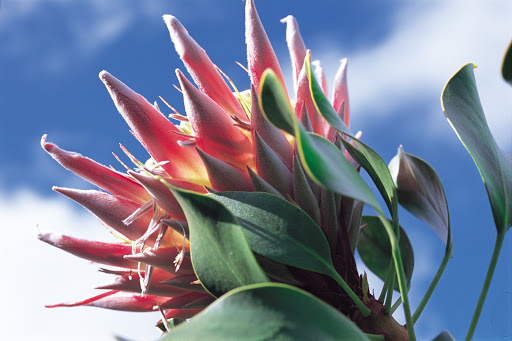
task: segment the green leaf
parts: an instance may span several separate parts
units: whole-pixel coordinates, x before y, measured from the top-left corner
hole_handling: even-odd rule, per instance
[[[206,195],[216,200],[232,212],[242,226],[249,245],[254,252],[281,263],[300,268],[329,275],[334,271],[328,243],[320,228],[305,212],[289,202],[271,194],[256,192],[220,192]]]
[[[369,314],[369,310],[364,305],[357,296],[335,270],[332,261],[328,243],[324,235],[316,223],[303,211],[289,202],[271,194],[254,192],[221,192],[207,195],[220,202],[236,216],[243,228],[249,244],[254,252],[284,264],[324,274],[332,277],[347,293],[359,308],[363,311],[363,315]]]
[[[310,89],[312,96],[313,100],[318,111],[331,126],[343,134],[353,137],[354,135],[346,125],[342,119],[338,115],[325,95],[321,87],[318,83],[316,79],[312,74],[311,63],[311,59],[310,55],[307,55],[304,62],[309,80]]]
[[[334,109],[328,100],[316,79],[312,74],[310,56],[307,56],[305,60],[306,71],[310,82],[310,88],[315,105],[318,111],[327,122],[340,133],[350,136],[353,140],[353,145],[342,138],[341,141],[346,149],[350,154],[368,173],[376,185],[383,197],[393,217],[396,216],[397,199],[396,198],[396,190],[386,164],[378,154],[369,147],[357,139]],[[374,206],[374,204],[366,202]]]
[[[364,333],[349,319],[327,304],[310,294],[306,292],[290,286],[279,284],[259,284],[236,289],[223,296],[188,322],[179,326],[163,337],[160,341],[185,340],[210,340],[214,341],[263,340],[368,340]]]
[[[391,161],[389,165],[390,170],[397,189],[399,203],[410,212],[431,227],[443,242],[446,245],[452,242],[451,237],[449,213],[445,193],[441,182],[435,170],[425,161],[413,155],[404,152],[401,146],[397,154]]]
[[[308,174],[315,181],[334,192],[369,204],[374,208],[381,218],[389,235],[390,241],[393,247],[393,259],[399,275],[399,281],[402,293],[409,337],[414,340],[413,325],[410,312],[404,273],[402,267],[399,247],[392,226],[385,220],[382,209],[368,186],[362,179],[359,174],[336,146],[318,135],[307,133],[295,116],[286,97],[277,94],[282,94],[283,90],[275,74],[267,68],[260,84],[260,105],[265,116],[271,123],[295,135],[300,158]],[[293,132],[290,126],[293,122]],[[279,100],[279,105],[274,103]]]
[[[232,213],[220,203],[209,197],[173,187],[166,182],[162,180],[170,189],[183,209],[189,225],[190,233],[191,257],[195,273],[207,291],[217,297],[235,288],[249,284],[260,283],[269,281],[257,262],[249,246],[239,223]]]
[[[411,316],[407,293],[406,281],[401,258],[397,239],[392,224],[388,223],[380,206],[376,200],[368,201],[362,200],[373,207],[384,225],[389,238],[392,249],[393,258],[401,290],[404,305],[404,312],[406,319],[409,338],[415,340],[412,317]],[[340,132],[351,137],[356,141],[355,137],[334,110],[312,74],[311,69],[310,54],[308,53],[305,59],[305,65],[309,80],[310,89],[316,108],[329,124]],[[377,170],[383,168],[374,168],[378,165],[380,157],[375,158],[369,158],[367,165],[374,167],[371,172],[367,170],[371,176],[376,176],[373,180],[377,183],[382,195],[386,198],[387,194],[385,184],[390,182],[386,182],[386,178],[387,174],[383,173],[384,177],[381,179],[381,175]],[[374,155],[370,151],[366,151],[367,147],[360,142],[359,149],[366,152],[362,154],[366,157]],[[395,228],[398,224],[395,206],[391,205],[391,213],[393,217]],[[361,190],[366,193],[366,188]],[[394,201],[390,199],[390,204]]]
[[[266,118],[277,127],[295,135],[299,155],[305,169],[309,176],[318,183],[334,192],[369,204],[375,207],[379,207],[378,202],[368,186],[355,169],[336,146],[319,135],[307,132],[297,120],[289,104],[287,97],[283,95],[284,91],[280,82],[272,70],[268,69],[264,72],[260,86],[260,105]]]
[[[297,130],[296,136],[299,154],[306,170],[313,179],[323,186],[334,192],[353,199],[367,203],[373,207],[379,207],[378,202],[368,186],[357,171],[336,146],[321,136],[313,133],[305,132],[300,125]]]
[[[296,120],[295,115],[289,103],[287,94],[281,83],[275,74],[271,69],[266,69],[263,74],[260,81],[260,89],[259,104],[263,114],[266,118],[270,122],[280,129],[294,135]]]
[[[366,170],[374,182],[382,196],[392,216],[397,218],[397,191],[391,175],[387,165],[377,153],[363,143],[354,138],[352,142],[355,146],[343,139],[340,139],[345,148],[354,159],[356,161]]]
[[[512,85],[512,40],[508,47],[503,60],[502,65],[502,75],[505,80],[511,85]]]
[[[363,216],[361,222],[361,228],[358,246],[357,248],[362,260],[371,271],[384,281],[386,281],[389,267],[392,260],[392,253],[389,238],[379,217],[373,216]],[[400,226],[400,233],[399,246],[403,264],[407,285],[409,286],[413,271],[414,265],[414,256],[411,244],[404,230]],[[398,283],[399,282],[395,281],[395,290],[399,290]]]
[[[479,98],[473,71],[474,64],[467,64],[458,71],[447,83],[442,94],[442,106],[448,120],[477,165],[486,187],[498,234],[505,231],[512,226],[512,159],[511,155],[501,150],[496,143],[488,127]]]

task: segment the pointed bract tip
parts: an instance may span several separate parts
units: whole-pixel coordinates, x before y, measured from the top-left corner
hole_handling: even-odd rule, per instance
[[[181,79],[185,77],[184,75],[179,68],[176,68],[175,71],[175,73],[179,80],[181,81]]]
[[[281,23],[288,23],[290,21],[294,20],[294,17],[291,15],[289,15],[285,17],[280,20]]]
[[[346,58],[343,58],[339,60],[340,64],[347,64],[348,62],[348,58],[344,57]]]
[[[44,134],[42,137],[40,142],[43,149],[47,149],[45,147],[46,142],[47,134]]]
[[[168,29],[172,39],[174,39],[173,36],[174,33],[180,31],[183,33],[189,34],[188,33],[187,29],[183,25],[175,16],[168,14],[166,14],[162,17],[164,18],[164,22]]]
[[[106,82],[112,77],[106,70],[102,70],[99,74],[99,78],[105,83]]]
[[[184,29],[184,27],[178,19],[174,16],[173,15],[165,14],[163,17],[164,22],[170,31],[178,28],[183,29]]]
[[[55,148],[59,149],[58,148],[56,145],[50,142],[46,142],[47,136],[47,134],[44,134],[42,137],[40,142],[43,149],[50,154],[52,154]]]

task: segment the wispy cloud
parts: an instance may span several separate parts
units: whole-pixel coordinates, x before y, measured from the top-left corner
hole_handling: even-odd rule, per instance
[[[183,3],[170,2],[163,0],[133,1],[125,1],[117,0],[111,1],[93,0],[89,1],[41,0],[11,1],[2,1],[0,15],[0,40],[2,47],[0,58],[15,59],[25,59],[24,68],[28,68],[30,72],[62,71],[72,67],[76,60],[85,60],[115,41],[130,29],[136,29],[143,30],[149,26],[158,25],[164,27],[161,21],[161,16],[166,13],[175,13],[180,8],[190,6]],[[193,15],[198,18],[211,14],[218,14],[219,8],[212,3],[205,0],[194,1],[194,8]]]
[[[387,119],[391,114],[399,112],[415,101],[427,101],[427,107],[419,108],[415,114],[422,113],[427,115],[425,123],[431,125],[431,134],[435,134],[438,119],[433,123],[433,117],[439,117],[441,110],[438,98],[445,83],[461,66],[468,62],[474,62],[478,67],[475,71],[480,94],[489,124],[498,141],[504,148],[512,147],[512,137],[510,129],[512,101],[511,90],[501,79],[499,69],[504,52],[512,36],[510,21],[512,14],[512,2],[499,0],[485,1],[425,1],[403,2],[395,14],[393,27],[388,35],[370,46],[364,46],[354,50],[335,49],[341,42],[325,44],[330,50],[322,50],[322,46],[312,46],[316,58],[321,58],[324,68],[333,75],[339,64],[331,62],[349,56],[349,83],[353,116],[356,123],[368,119]]]
[[[114,333],[139,340],[157,339],[160,334],[154,324],[159,318],[159,313],[126,313],[86,307],[46,309],[43,305],[78,299],[94,293],[93,287],[109,279],[97,271],[98,265],[77,258],[37,240],[35,236],[36,226],[43,231],[54,231],[93,240],[105,240],[111,236],[94,217],[64,198],[53,198],[38,195],[28,190],[20,189],[12,192],[0,191],[0,212],[3,234],[2,253],[4,257],[0,285],[2,300],[0,340],[19,340],[22,334],[24,339],[53,340],[112,340]]]

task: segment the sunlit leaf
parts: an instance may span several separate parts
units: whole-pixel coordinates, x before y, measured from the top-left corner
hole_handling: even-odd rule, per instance
[[[236,289],[223,296],[187,323],[182,324],[162,338],[161,341],[184,340],[210,340],[214,341],[263,340],[356,340],[368,340],[364,333],[350,320],[332,307],[310,294],[306,292],[290,286],[278,284],[259,284]]]
[[[190,231],[191,257],[195,272],[205,289],[213,295],[218,297],[235,288],[249,284],[260,283],[269,281],[257,262],[248,244],[243,231],[236,217],[219,202],[209,197],[170,186],[166,183],[182,207],[188,221]]]
[[[314,102],[318,111],[329,124],[339,132],[348,136],[352,137],[354,146],[342,138],[341,141],[346,149],[350,154],[368,173],[376,185],[382,195],[391,214],[395,217],[397,203],[396,190],[386,164],[377,153],[363,143],[359,141],[345,124],[343,120],[336,112],[328,100],[316,79],[312,74],[310,56],[308,55],[305,60],[306,69],[310,82],[310,88]]]
[[[392,261],[392,256],[389,238],[381,221],[377,216],[363,216],[361,222],[361,229],[357,248],[358,252],[366,266],[382,280],[386,281],[390,262]],[[407,284],[409,287],[414,267],[414,256],[411,244],[404,230],[400,226],[400,236],[399,245]],[[399,290],[398,283],[399,282],[395,281],[395,290]]]
[[[447,82],[442,94],[442,106],[448,120],[477,165],[486,187],[498,234],[505,231],[512,225],[512,159],[511,155],[501,150],[496,143],[486,121],[479,98],[473,71],[474,65],[468,64],[463,67]],[[509,71],[505,70],[506,77]]]
[[[336,146],[319,135],[307,132],[297,120],[286,97],[282,95],[283,91],[281,83],[275,74],[270,70],[266,70],[262,77],[260,103],[265,117],[276,126],[290,133],[295,135],[300,158],[308,175],[314,180],[323,186],[336,193],[365,202],[375,207],[379,206],[377,201],[370,189],[355,169]]]

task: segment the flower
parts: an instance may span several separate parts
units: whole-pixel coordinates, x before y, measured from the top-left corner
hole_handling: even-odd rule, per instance
[[[159,309],[166,318],[191,318],[215,299],[202,288],[195,275],[190,258],[187,220],[178,202],[160,178],[177,187],[201,193],[216,191],[260,191],[275,194],[299,206],[321,227],[328,239],[336,269],[357,294],[362,296],[361,282],[346,232],[360,220],[361,204],[328,191],[311,180],[304,170],[295,152],[294,138],[270,124],[263,116],[258,100],[261,76],[266,69],[271,68],[284,87],[285,83],[279,63],[259,18],[252,0],[246,0],[246,35],[248,67],[251,89],[243,92],[232,91],[214,63],[175,17],[165,14],[164,19],[175,47],[197,87],[177,68],[176,73],[183,96],[186,115],[171,114],[180,124],[176,125],[167,119],[157,105],[152,104],[106,71],[102,71],[99,76],[109,92],[119,112],[127,122],[134,136],[152,156],[143,164],[123,148],[136,166],[125,174],[99,164],[79,154],[63,150],[42,138],[42,147],[61,165],[97,186],[101,190],[82,190],[54,187],[56,191],[74,200],[86,208],[119,237],[119,243],[90,241],[52,233],[38,232],[39,239],[79,257],[111,267],[102,271],[116,276],[114,280],[98,286],[104,293],[71,303],[54,304],[48,307],[77,306],[83,305],[128,311],[150,311]],[[306,129],[321,135],[339,146],[339,135],[320,116],[312,99],[304,60],[308,54],[295,19],[289,16],[282,20],[286,25],[286,37],[292,63],[294,88],[294,112]],[[353,310],[353,304],[335,282],[326,276],[299,269],[290,269],[294,282],[348,314]],[[349,112],[346,77],[347,61],[342,59],[333,87],[333,107],[348,126]],[[314,62],[316,77],[327,94],[327,84],[319,62]]]

